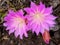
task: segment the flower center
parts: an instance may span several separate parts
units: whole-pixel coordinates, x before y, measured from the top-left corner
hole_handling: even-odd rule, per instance
[[[14,20],[20,23],[20,24],[25,22],[24,21],[22,18],[19,17]]]
[[[44,21],[44,17],[43,14],[42,14],[38,12],[36,12],[34,16],[35,20],[42,22]]]
[[[15,17],[14,20],[15,24],[22,26],[25,24],[25,20],[20,17]]]

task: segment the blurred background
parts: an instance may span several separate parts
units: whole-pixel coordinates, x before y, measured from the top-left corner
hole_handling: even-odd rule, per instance
[[[60,45],[60,0],[4,0],[0,0],[0,45],[47,45],[46,43],[44,41],[41,34],[40,33],[37,37],[35,33],[34,34],[30,31],[28,31],[28,38],[24,37],[23,40],[19,39],[19,37],[17,38],[15,38],[14,34],[9,35],[8,33],[9,32],[4,29],[7,29],[3,26],[4,20],[3,19],[5,15],[6,17],[6,13],[7,13],[9,9],[12,9],[16,11],[20,9],[22,9],[26,7],[29,7],[30,6],[30,2],[32,1],[37,4],[39,4],[40,1],[44,4],[47,6],[45,7],[53,6],[53,12],[52,13],[59,18],[56,19],[56,23],[57,23],[54,28],[51,28],[49,34],[50,32],[51,39],[49,44],[48,45],[55,45]]]

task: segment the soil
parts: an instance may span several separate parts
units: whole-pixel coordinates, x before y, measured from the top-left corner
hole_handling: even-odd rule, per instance
[[[0,0],[0,45],[60,45],[60,0]],[[22,41],[19,37],[16,38],[13,33],[10,35],[9,35],[7,30],[6,32],[6,29],[3,25],[4,22],[3,19],[9,8],[10,9],[14,9],[15,11],[21,9],[23,9],[25,7],[29,7],[30,6],[30,2],[32,1],[37,4],[39,4],[40,1],[44,3],[46,6],[46,7],[53,6],[53,12],[51,13],[55,14],[53,15],[59,17],[56,19],[56,23],[57,23],[54,28],[51,28],[50,33],[49,31],[51,38],[50,43],[48,44],[45,43],[43,39],[41,34],[40,34],[37,36],[34,32],[34,34],[30,31],[28,31],[28,38],[25,37],[24,36]]]

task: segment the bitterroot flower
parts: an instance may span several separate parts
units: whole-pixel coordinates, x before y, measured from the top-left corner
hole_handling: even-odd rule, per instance
[[[50,28],[53,27],[54,27],[55,23],[56,25],[55,21],[56,17],[54,15],[53,17],[52,10],[53,12],[52,7],[48,7],[46,8],[44,4],[43,5],[41,1],[40,4],[41,5],[36,5],[35,3],[31,2],[30,8],[28,7],[24,9],[27,13],[26,17],[27,17],[28,22],[28,26],[31,28],[33,33],[35,32],[38,36],[39,32],[42,33],[42,36],[47,29],[48,32]]]
[[[4,26],[8,27],[5,29],[8,30],[9,30],[9,34],[14,33],[14,34],[17,38],[19,35],[22,40],[23,38],[23,34],[26,38],[27,36],[27,27],[25,21],[25,17],[22,15],[24,14],[22,10],[21,10],[14,12],[13,10],[9,10],[9,13],[4,17],[4,21],[6,21],[4,24]]]

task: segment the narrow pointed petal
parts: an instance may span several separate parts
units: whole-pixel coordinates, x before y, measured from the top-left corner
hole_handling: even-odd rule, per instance
[[[32,9],[34,8],[35,12],[37,7],[35,3],[31,2],[31,5],[30,5]]]
[[[53,12],[52,7],[47,7],[44,12],[44,14],[51,14]]]
[[[13,29],[9,31],[9,35],[15,31],[15,29],[14,31]]]

